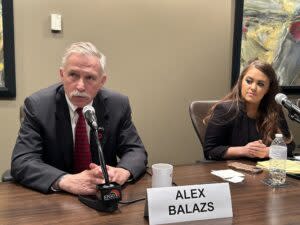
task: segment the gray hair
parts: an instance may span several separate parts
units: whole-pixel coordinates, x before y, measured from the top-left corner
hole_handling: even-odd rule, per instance
[[[63,57],[62,58],[61,66],[64,67],[68,58],[73,54],[76,53],[86,55],[94,56],[98,58],[101,68],[99,69],[103,72],[104,72],[106,64],[106,59],[105,55],[98,51],[98,50],[92,43],[88,42],[78,42],[70,45],[66,50]]]

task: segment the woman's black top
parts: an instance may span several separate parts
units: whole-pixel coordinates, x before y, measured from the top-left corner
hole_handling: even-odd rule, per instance
[[[257,129],[256,120],[248,117],[246,113],[243,109],[243,103],[238,109],[232,101],[227,102],[219,103],[215,108],[213,112],[212,117],[208,122],[208,124],[205,136],[204,151],[205,159],[222,160],[224,155],[229,147],[240,146],[244,146],[250,142],[262,139],[262,138]],[[291,137],[290,132],[286,121],[283,113],[281,110],[278,126],[284,137]],[[293,141],[287,145],[288,156],[292,156],[295,148],[295,144]]]

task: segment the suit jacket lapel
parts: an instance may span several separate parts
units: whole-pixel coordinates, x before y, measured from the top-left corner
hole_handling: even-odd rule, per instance
[[[56,137],[59,149],[63,154],[66,170],[68,172],[72,172],[73,162],[73,137],[70,117],[69,110],[65,97],[65,93],[63,87],[61,87],[57,93],[56,98]]]

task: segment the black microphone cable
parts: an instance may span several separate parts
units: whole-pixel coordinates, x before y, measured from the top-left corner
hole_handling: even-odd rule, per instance
[[[139,198],[131,200],[123,201],[119,201],[120,204],[124,204],[127,205],[141,201],[146,200],[146,197],[142,197],[140,198]],[[153,175],[148,171],[148,167],[147,166],[145,174],[147,174],[151,176]]]
[[[141,201],[146,200],[146,197],[140,197],[142,198],[139,198],[132,200],[123,201],[119,201],[119,204],[123,204],[127,205]]]

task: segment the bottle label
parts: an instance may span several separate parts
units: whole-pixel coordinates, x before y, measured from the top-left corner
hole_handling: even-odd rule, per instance
[[[272,145],[270,146],[269,157],[272,159],[279,159],[286,160],[287,158],[287,148],[286,146]]]

